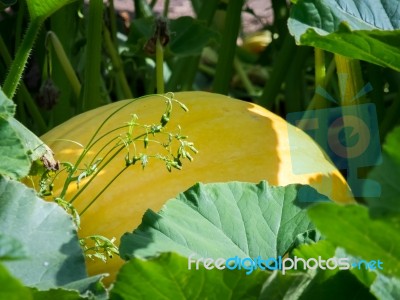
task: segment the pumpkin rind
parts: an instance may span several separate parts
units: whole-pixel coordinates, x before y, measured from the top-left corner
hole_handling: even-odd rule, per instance
[[[140,165],[130,166],[107,190],[81,218],[81,229],[79,233],[81,237],[98,234],[119,239],[126,232],[130,232],[140,224],[142,216],[147,209],[158,211],[166,201],[198,182],[204,183],[233,181],[258,182],[266,179],[271,185],[285,185],[293,183],[309,184],[335,201],[344,203],[352,202],[351,193],[344,179],[331,163],[313,140],[303,132],[293,127],[280,117],[256,105],[217,94],[202,92],[175,92],[175,98],[182,102],[189,108],[189,112],[184,112],[178,105],[174,105],[168,129],[173,131],[179,123],[182,128],[182,133],[189,136],[188,140],[193,141],[200,153],[193,155],[194,161],[183,160],[183,170],[175,170],[168,172],[163,162],[152,159],[143,171]],[[124,100],[79,115],[53,129],[41,138],[51,147],[59,161],[68,161],[74,163],[82,150],[78,145],[65,141],[69,139],[86,145],[94,132],[109,114],[129,101]],[[138,115],[140,124],[158,123],[165,108],[165,103],[160,96],[150,96],[134,101],[111,118],[105,127],[109,130],[120,126],[129,121],[133,113]],[[80,212],[91,200],[125,164],[126,152],[122,151],[77,199],[73,204]],[[122,262],[119,258],[113,258],[106,264],[99,261],[88,261],[89,274],[111,273],[108,282],[113,279]],[[294,174],[292,167],[292,160],[318,165],[320,172],[312,174]],[[288,131],[295,140],[296,149],[289,148]],[[55,196],[63,182],[62,178],[55,182]],[[72,184],[65,200],[76,190],[76,185]],[[101,142],[90,153],[101,147]]]

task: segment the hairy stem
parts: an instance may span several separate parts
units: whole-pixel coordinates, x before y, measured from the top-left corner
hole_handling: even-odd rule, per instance
[[[31,51],[34,45],[35,40],[43,22],[42,18],[38,18],[32,20],[29,24],[27,30],[15,57],[8,74],[3,85],[3,91],[8,98],[12,99],[14,96],[17,88],[19,84],[25,67]]]

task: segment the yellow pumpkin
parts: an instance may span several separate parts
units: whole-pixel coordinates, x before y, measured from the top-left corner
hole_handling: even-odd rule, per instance
[[[241,181],[257,183],[263,179],[274,185],[287,185],[293,183],[310,184],[320,192],[327,195],[337,202],[352,202],[351,193],[344,179],[331,163],[313,140],[303,132],[291,126],[280,117],[257,105],[216,94],[204,92],[180,92],[175,94],[175,98],[182,102],[189,108],[188,112],[183,111],[178,105],[174,105],[170,121],[167,125],[168,130],[174,131],[179,123],[182,128],[182,133],[189,136],[188,140],[192,141],[199,152],[193,155],[194,161],[183,160],[183,169],[169,172],[162,161],[153,158],[143,170],[139,163],[131,166],[111,184],[108,188],[82,216],[80,237],[98,234],[119,239],[125,232],[130,232],[140,224],[142,216],[147,209],[158,211],[166,201],[187,189],[197,182],[207,183],[212,182]],[[165,110],[165,102],[162,97],[154,95],[139,99],[127,105],[129,100],[121,101],[92,110],[75,117],[48,132],[42,138],[54,151],[56,159],[74,163],[83,149],[76,144],[66,140],[72,140],[86,146],[94,132],[111,112],[126,105],[107,122],[100,134],[123,125],[130,121],[132,114],[137,114],[139,123],[150,124],[158,123]],[[96,178],[89,186],[73,203],[80,212],[93,198],[125,165],[126,152],[122,151]],[[91,275],[106,272],[112,274],[105,282],[111,282],[123,261],[116,256],[106,264],[100,261],[88,261],[88,270]],[[294,174],[291,161],[317,166],[319,171],[311,174]],[[107,139],[103,139],[93,147],[83,162],[89,163],[90,157],[102,147]],[[58,195],[65,176],[55,181],[54,194]],[[66,196],[67,201],[76,192],[77,184],[72,184]],[[288,135],[289,130],[296,148],[290,149]],[[142,142],[138,142],[138,151],[144,151],[139,149]],[[82,186],[87,179],[83,179],[80,186]]]
[[[260,53],[265,50],[265,49],[272,41],[272,33],[269,31],[259,31],[261,32],[256,32],[245,37],[242,44],[242,47],[250,52],[255,53]]]

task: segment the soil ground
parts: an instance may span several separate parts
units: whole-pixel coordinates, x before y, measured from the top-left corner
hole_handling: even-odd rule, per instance
[[[271,2],[271,0],[247,0],[245,5],[254,11],[255,16],[249,13],[243,13],[243,32],[247,33],[256,31],[265,25],[273,23],[273,12]],[[183,16],[194,16],[194,14],[190,0],[170,0],[168,15],[169,18],[174,19]],[[132,15],[134,11],[133,0],[114,0],[114,5],[117,11],[124,13],[128,13]],[[162,13],[164,6],[164,0],[157,0],[155,7],[155,12]]]

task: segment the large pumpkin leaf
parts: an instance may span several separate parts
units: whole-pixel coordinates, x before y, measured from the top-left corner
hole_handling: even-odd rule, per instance
[[[293,6],[288,23],[290,33],[295,37],[297,44],[313,46],[349,57],[363,60],[400,71],[400,54],[398,50],[400,46],[400,33],[399,2],[395,0],[386,0],[382,1],[370,0],[359,1],[355,0],[300,0]]]
[[[400,127],[398,127],[390,133],[389,133],[383,146],[383,152],[382,157],[383,161],[382,164],[374,168],[369,174],[369,178],[380,183],[382,193],[380,198],[366,198],[372,213],[375,215],[396,213],[400,213],[400,187],[398,183],[400,182],[400,154],[398,149],[400,148]]]
[[[256,270],[249,276],[243,271],[226,269],[222,270],[214,269],[208,270],[201,266],[196,270],[189,270],[187,258],[178,255],[174,253],[163,253],[161,256],[148,260],[143,260],[139,258],[134,258],[122,267],[118,275],[111,293],[111,299],[172,299],[181,300],[192,299],[258,299],[259,294],[263,283],[268,277],[270,273]]]
[[[4,93],[0,87],[0,117],[4,119],[7,119],[14,116],[15,112],[16,106],[14,103],[14,102],[7,98],[7,97]]]
[[[290,185],[286,187],[274,187],[265,182],[257,184],[234,182],[222,184],[197,184],[167,203],[163,209],[157,214],[150,210],[145,213],[141,225],[132,233],[125,233],[121,239],[120,253],[122,258],[127,259],[133,256],[146,257],[153,256],[161,252],[174,251],[187,256],[193,253],[202,257],[225,258],[236,256],[243,257],[277,257],[285,254],[294,242],[297,236],[314,229],[304,209],[308,205],[299,199],[299,191],[307,188],[301,185]],[[307,187],[309,201],[327,200],[325,196],[318,194],[312,187]]]
[[[43,143],[43,141],[17,120],[14,118],[10,118],[9,122],[11,126],[21,140],[24,147],[29,155],[30,161],[32,162],[40,159],[46,162],[47,165],[52,168],[55,168],[57,164],[52,151],[47,145]]]
[[[0,174],[7,176],[14,179],[19,179],[27,175],[28,175],[31,163],[28,155],[26,150],[20,137],[15,130],[11,126],[9,121],[2,118],[0,118]]]
[[[18,240],[8,235],[0,234],[0,261],[9,260],[13,260],[25,258],[27,257],[26,249],[24,247]]]
[[[6,96],[0,88],[0,174],[14,179],[18,179],[27,175],[30,167],[30,160],[27,151],[19,134],[15,131],[10,122],[12,122],[15,111],[15,104],[9,99]]]
[[[335,245],[343,248],[351,255],[367,260],[379,260],[384,263],[382,273],[387,275],[400,277],[400,223],[395,218],[377,219],[373,219],[369,216],[367,207],[359,205],[340,206],[336,204],[328,203],[321,203],[315,206],[310,207],[308,211],[311,218],[314,223],[321,232],[331,242]],[[327,222],[327,220],[332,220],[332,222]]]
[[[26,285],[44,289],[62,285],[85,278],[86,274],[83,254],[78,241],[76,230],[69,216],[56,204],[46,202],[36,197],[34,191],[17,182],[0,177],[0,233],[9,235],[22,243],[28,255],[26,259],[5,262],[4,264],[14,276],[18,278]]]
[[[15,104],[9,99],[6,96],[0,88],[0,175],[4,175],[13,179],[19,179],[28,175],[31,166],[31,162],[40,159],[40,158],[46,161],[49,166],[56,166],[57,164],[50,149],[35,135],[23,125],[13,117],[15,112]]]

